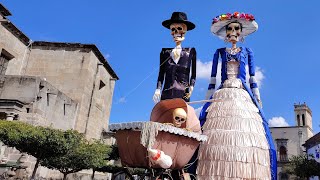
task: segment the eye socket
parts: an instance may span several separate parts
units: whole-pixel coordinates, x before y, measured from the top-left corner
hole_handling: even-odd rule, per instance
[[[239,30],[241,28],[239,26],[235,26],[235,30]]]
[[[184,122],[185,119],[183,118],[182,117],[180,121],[183,122]]]
[[[176,115],[175,120],[179,120],[181,118],[177,116]]]
[[[182,29],[182,27],[177,27],[177,28],[180,32]]]
[[[171,28],[171,30],[173,33],[176,29],[177,28]]]
[[[232,30],[232,27],[227,27],[227,30],[230,31]]]

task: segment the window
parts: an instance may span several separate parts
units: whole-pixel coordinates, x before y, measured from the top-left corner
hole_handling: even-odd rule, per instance
[[[0,59],[0,74],[3,75],[5,74],[8,64],[9,60],[10,59],[3,54],[1,54]]]
[[[302,126],[300,124],[300,117],[301,116],[297,115],[297,120],[298,126]]]
[[[306,115],[302,114],[302,125],[305,126],[305,116]]]
[[[99,89],[99,90],[103,88],[105,85],[105,83],[104,82],[100,80]]]
[[[280,180],[288,180],[289,178],[288,179],[288,174],[284,173],[281,173]]]
[[[66,104],[65,103],[63,107],[64,117],[66,114]]]
[[[0,75],[4,75],[6,72],[9,61],[10,60],[14,58],[14,56],[13,56],[8,52],[5,50],[3,48],[0,56]]]
[[[282,146],[279,148],[280,160],[280,162],[287,162],[288,160],[287,151],[286,147]]]

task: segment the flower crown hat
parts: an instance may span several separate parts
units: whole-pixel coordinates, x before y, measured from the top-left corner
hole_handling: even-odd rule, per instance
[[[242,27],[241,37],[245,37],[254,32],[258,29],[258,25],[255,20],[254,16],[250,14],[241,13],[237,12],[232,13],[234,14],[229,13],[220,15],[214,18],[211,27],[211,32],[216,35],[220,38],[224,40],[226,36],[226,26],[231,23],[236,22],[240,23]]]

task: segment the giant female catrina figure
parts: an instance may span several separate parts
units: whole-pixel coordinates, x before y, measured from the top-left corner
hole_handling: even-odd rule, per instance
[[[211,78],[208,90],[207,97],[212,102],[205,104],[200,115],[200,119],[205,120],[203,127],[203,133],[208,136],[208,141],[200,145],[199,152],[199,160],[197,170],[198,180],[243,179],[252,179],[275,180],[277,177],[276,153],[268,126],[261,108],[261,101],[255,75],[254,57],[251,49],[246,47],[238,47],[237,43],[242,40],[248,35],[256,31],[259,28],[252,14],[236,13],[232,14],[228,13],[214,18],[211,28],[212,33],[222,39],[231,44],[231,48],[221,48],[216,50],[213,59]],[[221,84],[215,92],[218,58],[221,57]],[[250,80],[249,79],[250,87],[246,85],[246,66],[248,65]]]

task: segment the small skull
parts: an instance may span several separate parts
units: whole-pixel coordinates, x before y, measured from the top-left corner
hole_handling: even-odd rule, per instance
[[[182,124],[186,122],[187,118],[187,114],[185,110],[181,108],[178,108],[174,110],[173,113],[173,123],[175,127],[181,127]]]
[[[226,38],[227,38],[229,42],[234,42],[234,43],[239,41],[239,39],[242,29],[241,24],[237,22],[235,22],[228,24],[226,27]]]
[[[183,23],[174,23],[170,25],[171,34],[173,38],[176,43],[178,42],[182,42],[185,38],[185,34],[187,30],[187,26]]]

